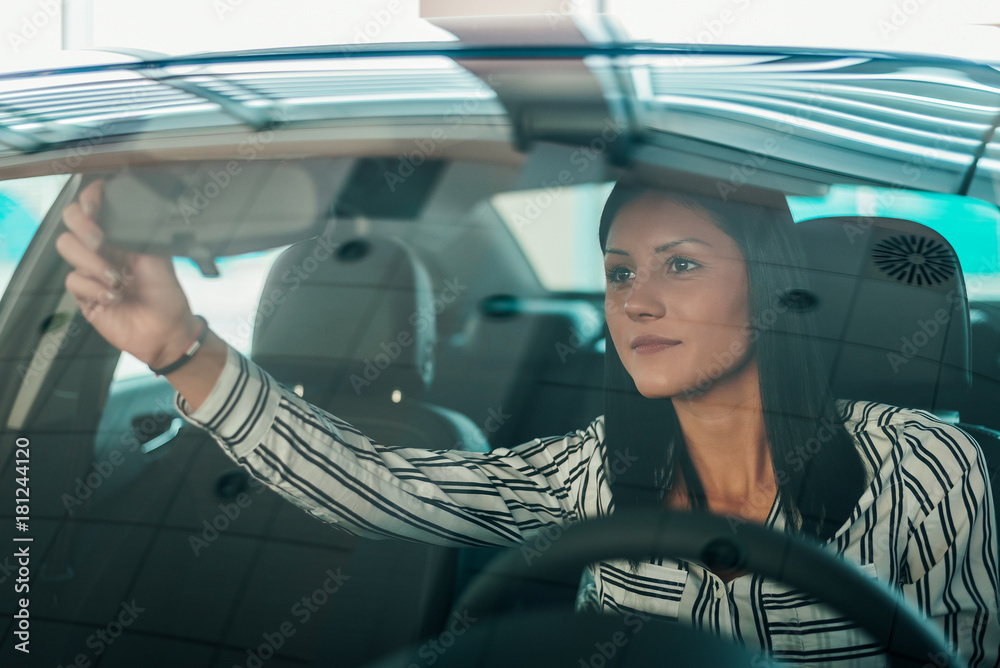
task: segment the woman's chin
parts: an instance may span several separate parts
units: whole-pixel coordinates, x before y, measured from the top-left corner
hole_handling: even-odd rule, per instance
[[[636,387],[642,396],[649,399],[666,399],[685,394],[684,387],[675,383],[653,382],[647,383],[637,383]]]
[[[637,389],[642,396],[649,399],[665,399],[670,398],[693,399],[698,397],[710,390],[714,383],[710,381],[703,381],[699,383],[696,379],[688,383],[682,383],[675,380],[668,382],[661,380],[651,380],[636,383]]]

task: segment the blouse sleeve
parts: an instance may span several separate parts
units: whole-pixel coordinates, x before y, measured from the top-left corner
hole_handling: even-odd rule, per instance
[[[230,348],[225,369],[205,402],[195,411],[178,395],[176,405],[187,420],[208,430],[229,456],[267,486],[316,517],[355,535],[373,538],[399,538],[450,546],[508,545],[524,541],[528,534],[547,526],[577,520],[577,501],[592,459],[597,455],[601,417],[583,430],[484,453],[392,447],[376,443],[348,423],[312,405],[277,383],[263,370]]]
[[[909,484],[918,500],[919,510],[911,525],[905,558],[908,575],[902,586],[902,592],[943,630],[945,638],[968,660],[970,668],[996,667],[1000,650],[1000,620],[998,616],[998,562],[994,503],[981,449],[972,438],[956,427],[936,421],[932,424],[908,423],[903,435],[914,445],[913,451],[920,464],[922,475],[911,477]]]

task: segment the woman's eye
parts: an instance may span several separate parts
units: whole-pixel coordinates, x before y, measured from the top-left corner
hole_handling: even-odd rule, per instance
[[[608,283],[614,285],[620,284],[626,282],[631,279],[632,273],[630,269],[620,266],[616,266],[606,270],[606,278]]]
[[[676,273],[685,273],[693,270],[701,266],[697,263],[689,258],[681,257],[674,257],[669,260],[668,265],[671,270]]]

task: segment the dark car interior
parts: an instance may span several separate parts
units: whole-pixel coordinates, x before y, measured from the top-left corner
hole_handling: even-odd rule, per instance
[[[167,240],[203,274],[187,288],[193,295],[233,273],[259,293],[248,354],[285,386],[386,444],[482,451],[583,428],[603,412],[603,295],[598,291],[547,288],[490,198],[499,193],[544,190],[594,137],[603,137],[601,156],[588,152],[567,187],[614,181],[633,163],[723,177],[774,134],[765,112],[788,112],[808,96],[806,120],[840,118],[865,103],[884,136],[910,142],[913,129],[939,132],[948,119],[966,121],[949,141],[958,145],[995,111],[981,72],[970,71],[955,87],[919,81],[926,71],[890,60],[857,63],[802,54],[776,67],[818,67],[861,83],[839,100],[823,78],[803,78],[786,99],[772,99],[765,76],[770,60],[735,84],[726,69],[642,65],[634,78],[579,50],[556,69],[525,59],[456,58],[466,79],[476,75],[496,92],[496,116],[459,115],[469,141],[459,132],[398,185],[384,178],[413,144],[348,125],[309,146],[257,162],[263,174],[300,166],[314,181],[288,175],[298,194],[293,207],[281,207],[265,176],[226,192],[218,206],[246,207],[241,222]],[[88,178],[117,178],[119,194],[183,188],[186,176],[219,168],[161,151],[104,161],[71,178],[26,255],[1,325],[33,335],[0,341],[0,373],[13,379],[26,360],[44,371],[0,390],[0,406],[12,406],[7,423],[51,444],[32,478],[35,542],[33,613],[40,637],[62,639],[37,648],[40,664],[70,664],[84,651],[93,666],[360,666],[445,632],[462,592],[502,548],[448,547],[354,538],[315,518],[257,483],[200,431],[178,418],[168,383],[149,374],[114,380],[119,356],[88,328],[61,287],[67,269],[50,249],[61,211]],[[968,300],[963,274],[949,240],[920,223],[903,219],[842,216],[800,221],[808,283],[776,296],[774,328],[785,318],[812,317],[828,375],[837,396],[922,408],[957,422],[978,440],[987,456],[995,498],[1000,475],[1000,300]],[[821,193],[823,183],[887,182],[904,158],[888,149],[832,133],[781,135],[786,152],[753,172],[795,193]],[[263,112],[233,100],[303,96],[349,83],[297,74],[287,82],[269,79],[211,89],[213,100],[227,94],[237,144],[247,125],[260,131]],[[163,221],[161,207],[110,197],[107,221],[121,243],[141,245],[164,230],[187,230],[186,220]],[[974,194],[993,193],[989,172],[963,178],[964,163],[939,162],[897,177],[902,186]],[[579,573],[517,588],[514,607],[573,606]],[[98,650],[86,642],[130,601],[144,609],[119,638]],[[906,101],[881,99],[870,77],[900,75],[920,84]],[[224,259],[284,248],[265,272],[245,276]],[[597,245],[596,226],[548,242],[554,254],[579,240]],[[4,442],[0,496],[12,497],[12,439]],[[0,610],[0,657],[11,656],[11,609]],[[388,71],[368,75],[373,91],[385,92],[405,78]],[[302,598],[341,574],[350,575],[335,596]],[[719,111],[718,101],[745,104],[746,113],[732,118]],[[196,95],[204,81],[187,81],[170,96]],[[348,111],[376,119],[377,107]],[[223,328],[222,316],[204,311],[209,322]],[[295,633],[274,636],[290,620]],[[337,99],[331,119],[349,106]],[[459,88],[458,78],[432,80]]]
[[[302,622],[267,664],[360,666],[442,632],[462,591],[500,548],[454,548],[355,538],[324,524],[255,482],[200,431],[177,419],[169,385],[151,376],[114,382],[106,398],[93,391],[93,378],[109,379],[118,356],[87,333],[68,340],[32,419],[60,437],[59,449],[45,455],[66,464],[38,472],[35,514],[43,552],[36,592],[38,624],[60,631],[66,645],[44,649],[59,660],[114,615],[119,601],[134,599],[145,611],[95,665],[150,665],[150,647],[160,647],[166,665],[244,665],[291,612]],[[285,386],[386,444],[485,451],[582,428],[602,412],[603,345],[602,294],[551,292],[529,278],[523,253],[491,207],[473,204],[516,183],[519,171],[513,166],[455,162],[440,164],[436,184],[410,212],[359,212],[356,200],[321,237],[300,240],[281,252],[263,283],[250,356]],[[1000,430],[1000,309],[993,303],[968,303],[958,261],[946,239],[921,224],[899,219],[841,217],[803,221],[798,228],[807,256],[808,282],[776,297],[776,330],[784,317],[813,317],[828,377],[838,396],[923,408],[954,419],[977,439],[987,456],[996,495]],[[578,577],[523,587],[519,606],[572,606]],[[296,608],[297,598],[340,570],[351,577],[327,604]],[[937,329],[912,351],[900,347],[942,310]],[[294,270],[301,270],[296,289],[263,308]],[[24,326],[54,332],[67,323],[33,322],[25,315]],[[88,405],[101,420],[81,429]],[[97,474],[75,497],[62,492]],[[319,248],[330,254],[329,261],[311,261]],[[39,287],[39,299],[56,299],[51,290]],[[100,478],[105,464],[121,472]],[[128,451],[119,464],[107,453]]]

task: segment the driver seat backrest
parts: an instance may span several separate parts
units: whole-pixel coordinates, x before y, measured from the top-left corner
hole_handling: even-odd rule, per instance
[[[937,232],[919,223],[896,218],[843,216],[806,220],[796,224],[796,233],[805,252],[805,271],[808,289],[789,302],[810,315],[830,386],[838,398],[876,401],[897,406],[929,410],[946,418],[958,419],[971,379],[969,364],[970,348],[969,306],[959,261],[951,245]],[[995,500],[1000,497],[1000,434],[992,429],[957,422],[983,449]]]

